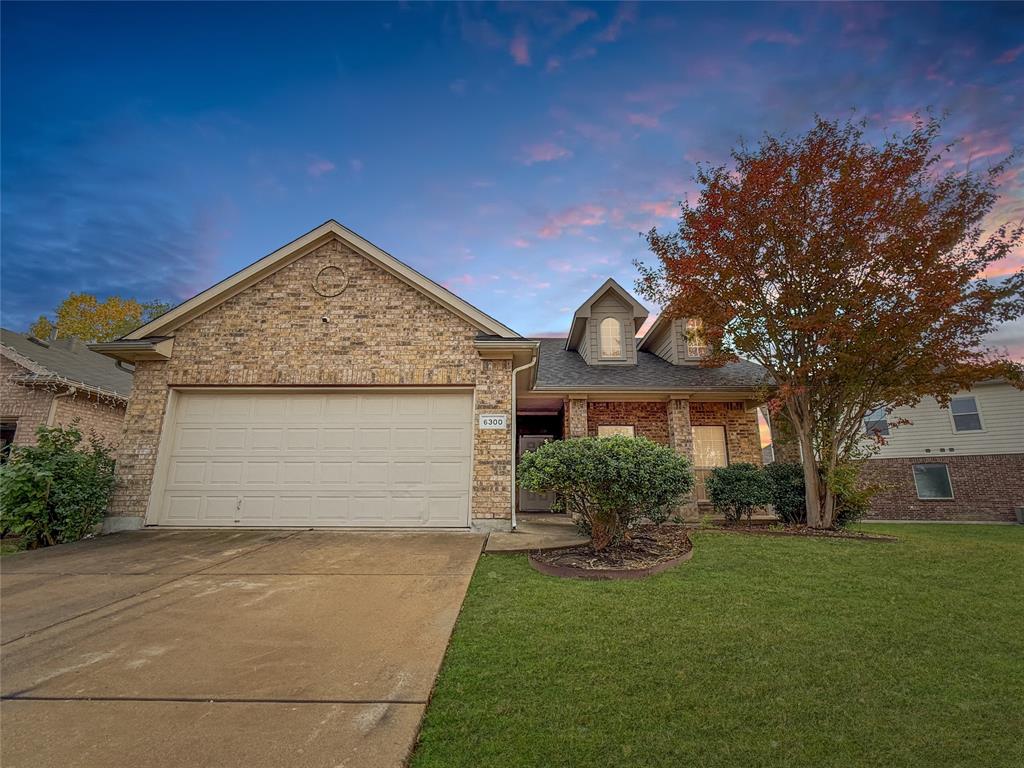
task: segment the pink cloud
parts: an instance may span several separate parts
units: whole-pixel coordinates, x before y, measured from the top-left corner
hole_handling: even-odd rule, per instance
[[[529,40],[525,34],[521,31],[516,33],[510,42],[509,47],[509,52],[517,66],[529,66],[531,63],[529,47]]]
[[[573,151],[549,141],[523,147],[522,154],[522,162],[526,165],[532,165],[536,163],[549,162],[561,159],[572,157]]]
[[[1015,48],[1007,50],[996,59],[996,64],[1009,64],[1017,60],[1024,51],[1024,44]]]
[[[442,286],[450,290],[456,287],[460,287],[467,288],[475,286],[479,283],[479,279],[468,273],[454,276],[442,282]]]
[[[561,68],[562,64],[560,59],[555,56],[550,56],[547,61],[545,68],[547,72],[552,72],[556,71]]]
[[[603,206],[592,204],[585,204],[565,209],[549,217],[537,233],[541,238],[550,239],[559,237],[566,232],[577,234],[581,233],[584,228],[598,226],[605,223],[607,212]]]
[[[678,201],[672,200],[666,200],[664,201],[653,201],[640,203],[639,209],[645,212],[661,218],[676,218],[679,214],[680,209]]]
[[[325,159],[314,159],[307,167],[307,172],[310,176],[319,177],[331,172],[335,170],[336,167],[334,163]]]
[[[660,127],[660,120],[656,115],[652,115],[641,113],[630,113],[627,117],[628,122],[633,125],[652,129]]]
[[[363,161],[358,158],[352,158],[349,162],[350,168],[352,172],[357,174],[362,172],[364,165]]]
[[[790,31],[781,29],[759,29],[748,32],[745,39],[746,43],[762,42],[779,44],[791,46],[801,45],[802,39]]]
[[[586,266],[578,265],[566,260],[551,259],[546,262],[548,268],[556,272],[564,274],[575,272],[582,272],[586,271]]]
[[[607,27],[598,34],[596,39],[601,42],[615,42],[621,35],[624,27],[628,24],[635,22],[636,18],[636,6],[632,3],[621,3],[614,17]]]
[[[523,238],[517,238],[512,241],[513,247],[520,249],[525,249],[531,247],[531,243],[527,239]]]

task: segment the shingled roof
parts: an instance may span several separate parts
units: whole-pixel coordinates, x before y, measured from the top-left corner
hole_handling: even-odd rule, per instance
[[[114,360],[88,349],[85,343],[78,339],[70,338],[60,338],[49,341],[39,341],[23,333],[0,329],[0,344],[13,354],[7,355],[32,373],[21,379],[25,384],[49,382],[84,385],[94,390],[115,395],[126,399],[131,391],[133,378],[131,374],[117,367]]]
[[[770,383],[764,369],[755,363],[740,361],[716,368],[672,364],[649,352],[638,351],[636,366],[591,366],[575,351],[565,349],[565,338],[541,338],[535,390],[597,389],[612,390],[752,390]]]

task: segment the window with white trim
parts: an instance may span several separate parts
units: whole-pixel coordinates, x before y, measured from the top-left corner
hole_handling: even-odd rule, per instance
[[[979,408],[975,396],[952,397],[950,404],[951,413],[955,432],[979,431],[983,429]]]
[[[886,409],[884,406],[873,410],[865,415],[864,420],[865,433],[869,436],[877,435],[884,436],[889,436],[889,427],[886,415]]]
[[[635,427],[632,425],[599,425],[597,428],[597,437],[603,437],[620,436],[631,437],[635,437]]]
[[[719,425],[713,426],[692,426],[693,450],[693,459],[695,474],[695,496],[698,501],[708,501],[705,483],[714,468],[728,465],[728,456],[726,438],[726,427]]]
[[[707,354],[708,348],[702,334],[703,325],[702,320],[695,318],[691,318],[686,320],[686,357],[693,358],[701,357]]]
[[[953,499],[953,492],[947,464],[929,463],[913,465],[913,475],[918,498],[922,500],[932,500]]]
[[[617,319],[610,316],[601,321],[599,326],[600,342],[600,359],[617,359],[623,357],[623,342],[622,323]]]

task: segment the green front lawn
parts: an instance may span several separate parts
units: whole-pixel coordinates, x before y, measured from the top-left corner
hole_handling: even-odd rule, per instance
[[[899,544],[772,538],[696,531],[694,558],[670,572],[639,582],[585,582],[560,580],[535,573],[522,555],[485,555],[480,560],[425,720],[413,768],[467,766],[673,766],[815,766],[980,766],[1024,766],[1024,527],[977,526],[873,525],[864,529],[900,536]]]

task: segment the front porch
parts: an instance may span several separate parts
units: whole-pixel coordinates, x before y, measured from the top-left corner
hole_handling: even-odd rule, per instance
[[[757,402],[749,400],[703,399],[696,395],[654,394],[612,396],[595,393],[574,393],[561,397],[527,395],[519,400],[516,423],[516,458],[547,441],[567,438],[608,436],[619,434],[642,437],[670,447],[690,460],[696,475],[694,493],[690,500],[678,512],[685,521],[696,521],[713,512],[706,495],[705,482],[713,468],[741,462],[762,465],[762,456]],[[552,495],[535,494],[517,489],[517,510],[521,513],[549,512],[554,499]]]

